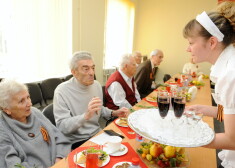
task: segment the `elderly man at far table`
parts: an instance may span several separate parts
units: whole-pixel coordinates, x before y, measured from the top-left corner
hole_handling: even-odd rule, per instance
[[[94,80],[95,66],[93,61],[92,56],[89,52],[82,51],[74,54],[72,58],[70,63],[70,67],[73,77],[69,80],[59,85],[55,90],[53,104],[54,102],[54,114],[57,126],[62,133],[71,140],[72,144],[72,149],[76,148],[95,135],[101,130],[100,126],[98,121],[100,117],[110,118],[114,116],[122,117],[126,117],[130,110],[126,108],[122,108],[114,111],[103,106],[103,98],[102,87],[98,81]]]
[[[158,49],[154,49],[150,54],[150,59],[144,62],[138,66],[137,71],[135,75],[135,79],[137,86],[137,88],[140,94],[141,98],[143,98],[145,97],[153,91],[156,87],[155,80],[157,69],[160,64],[162,61],[164,56],[162,51]]]
[[[141,64],[143,56],[142,56],[141,52],[137,51],[133,53],[133,55],[135,59],[137,66],[139,66]]]
[[[129,54],[126,54],[121,57],[120,66],[120,70],[119,70],[115,72],[111,75],[106,83],[105,89],[106,105],[109,108],[114,110],[123,107],[130,108],[135,105],[135,104],[141,100],[140,97],[139,93],[137,89],[136,84],[133,77],[136,71],[136,64],[135,60],[133,56]]]

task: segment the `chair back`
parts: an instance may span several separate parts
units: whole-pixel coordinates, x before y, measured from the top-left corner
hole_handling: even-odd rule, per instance
[[[41,107],[42,105],[42,99],[43,101],[42,93],[40,87],[38,83],[26,83],[26,85],[28,88],[28,89],[30,96],[32,104],[33,105],[34,105],[39,103]]]
[[[167,74],[165,74],[163,78],[163,82],[165,83],[167,81],[171,78],[171,75]]]
[[[74,76],[71,74],[69,75],[68,75],[64,77],[64,81],[66,81],[72,78]]]
[[[103,106],[107,107],[106,106],[106,101],[105,90],[105,86],[102,86],[103,98]]]
[[[43,80],[40,84],[41,89],[43,98],[46,104],[48,104],[47,101],[48,100],[52,100],[54,96],[54,92],[57,86],[63,82],[61,78],[51,78],[49,79]]]
[[[44,108],[42,112],[44,116],[50,120],[52,124],[56,126],[54,115],[53,110],[53,104],[50,104],[48,105]]]

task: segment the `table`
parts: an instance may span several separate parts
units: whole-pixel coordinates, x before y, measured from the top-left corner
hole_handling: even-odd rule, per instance
[[[216,150],[214,149],[209,149],[201,147],[196,147],[198,148],[187,148],[186,150],[188,154],[190,162],[189,163],[189,168],[213,168],[217,167],[216,160]],[[207,105],[211,105],[211,97],[210,80],[208,79],[204,79],[204,81],[205,85],[199,89],[196,98],[190,102],[187,103],[187,105],[200,104]],[[59,162],[55,164],[52,168],[68,168],[68,164],[67,159],[66,157]],[[135,149],[138,147],[139,143],[134,139],[130,139],[123,134],[125,137],[122,142],[128,142]],[[141,106],[152,106],[151,104],[146,101],[142,100],[132,108],[135,110],[141,109]],[[105,129],[112,129],[117,132],[122,132],[114,123],[110,123]],[[212,128],[214,128],[213,122],[213,118],[208,117],[204,117],[203,120]],[[87,141],[81,146],[90,146],[95,145],[92,141]],[[150,167],[154,167],[150,163],[144,160],[147,166]],[[157,92],[153,91],[149,96],[156,96]],[[103,131],[101,131],[96,135],[103,133]]]

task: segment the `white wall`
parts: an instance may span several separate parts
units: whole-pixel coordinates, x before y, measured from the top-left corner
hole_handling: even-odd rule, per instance
[[[181,72],[184,64],[189,61],[190,53],[185,52],[188,42],[183,38],[182,33],[183,28],[189,20],[195,18],[195,16],[205,10],[207,11],[215,8],[218,0],[143,0],[132,0],[136,5],[134,43],[133,49],[140,51],[148,56],[152,49],[158,48],[163,50],[165,57],[159,68],[158,76],[162,79],[162,74],[168,73],[172,75]],[[73,0],[73,52],[80,50],[86,50],[91,52],[94,56],[96,67],[96,76],[99,82],[103,85],[103,70],[104,48],[104,43],[106,0]],[[203,70],[206,74],[209,74],[210,64],[206,63],[202,63],[201,66]]]
[[[182,31],[187,22],[192,19],[198,14],[205,10],[206,11],[213,9],[217,5],[217,0],[177,0],[138,0],[136,12],[135,29],[134,50],[140,51],[144,54],[149,55],[152,49],[158,48],[164,51],[164,59],[162,63],[159,67],[158,75],[162,79],[163,74],[167,73],[173,75],[173,74],[181,72],[184,64],[189,61],[190,53],[187,53],[186,50],[188,44],[187,40],[182,37]],[[210,64],[206,63],[199,64],[202,68],[204,73],[209,74],[210,70]]]
[[[73,0],[73,52],[78,51],[85,50],[91,52],[94,58],[95,63],[96,67],[96,76],[98,81],[102,84],[103,80],[103,69],[104,47],[104,37],[105,13],[106,9],[105,8],[106,0]]]

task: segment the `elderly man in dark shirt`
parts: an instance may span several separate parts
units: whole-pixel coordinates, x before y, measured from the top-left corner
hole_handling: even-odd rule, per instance
[[[144,62],[138,66],[137,71],[135,75],[135,79],[137,86],[137,88],[140,94],[141,98],[143,98],[150,94],[156,86],[155,82],[155,78],[158,66],[159,66],[162,61],[164,56],[162,51],[158,49],[154,49],[150,54],[150,59]]]

